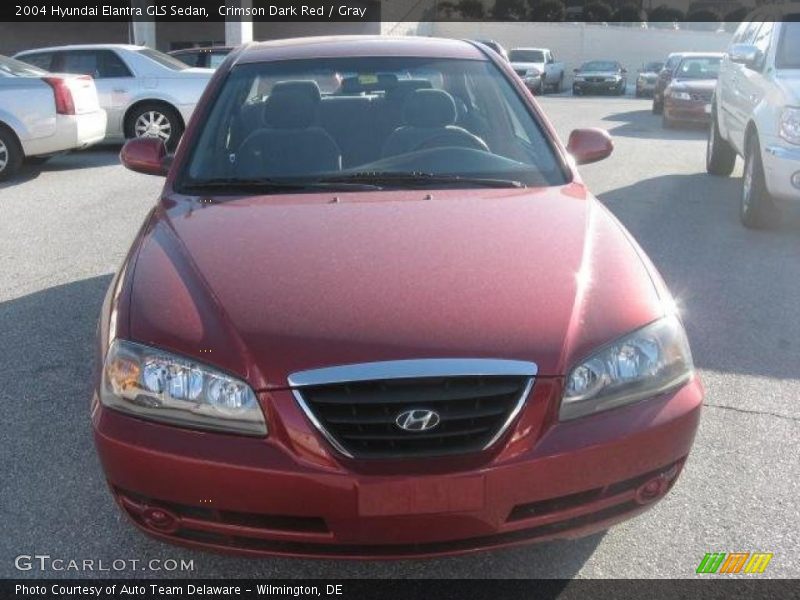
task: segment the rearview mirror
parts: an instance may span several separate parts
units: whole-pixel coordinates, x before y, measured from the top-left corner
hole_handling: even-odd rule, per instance
[[[741,64],[752,69],[759,69],[762,60],[763,54],[756,46],[748,44],[735,44],[732,45],[728,54],[730,61],[736,63]]]
[[[613,151],[614,147],[612,139],[608,132],[602,129],[596,128],[575,129],[570,134],[567,146],[567,150],[574,159],[577,165],[581,165],[596,162],[607,158]]]
[[[163,141],[158,138],[143,137],[127,140],[120,153],[121,163],[127,168],[133,171],[150,175],[165,176],[169,170],[167,149]]]

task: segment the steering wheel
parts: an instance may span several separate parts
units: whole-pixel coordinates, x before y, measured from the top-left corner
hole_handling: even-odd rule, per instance
[[[466,132],[456,131],[444,131],[425,140],[413,148],[412,152],[422,150],[448,146],[471,149],[487,152],[491,152],[487,144],[481,139],[473,135]]]

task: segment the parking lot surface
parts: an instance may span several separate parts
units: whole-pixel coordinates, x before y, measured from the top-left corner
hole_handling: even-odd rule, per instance
[[[616,150],[609,160],[580,169],[591,189],[631,231],[661,271],[683,310],[696,362],[707,388],[706,405],[694,450],[676,488],[648,513],[602,534],[576,541],[562,541],[459,557],[421,561],[361,562],[277,559],[246,559],[181,549],[147,539],[123,519],[106,490],[91,439],[89,417],[92,338],[104,291],[164,180],[128,172],[118,165],[117,148],[100,148],[53,159],[43,166],[26,168],[17,180],[0,184],[0,401],[2,407],[0,456],[2,535],[0,539],[0,577],[110,576],[275,577],[502,577],[692,577],[705,552],[771,552],[775,555],[763,576],[800,577],[800,469],[798,405],[800,394],[800,221],[789,217],[777,231],[760,232],[743,229],[737,218],[741,164],[727,180],[708,176],[704,170],[705,130],[662,130],[646,99],[542,97],[540,101],[564,140],[572,127],[603,126],[615,136]],[[14,557],[23,554],[48,554],[55,558],[104,560],[192,559],[194,571],[44,572],[15,570]]]

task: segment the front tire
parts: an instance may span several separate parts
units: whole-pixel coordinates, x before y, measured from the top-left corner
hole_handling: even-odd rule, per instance
[[[740,210],[740,218],[743,225],[748,228],[757,229],[771,228],[777,220],[778,212],[767,190],[758,139],[754,136],[746,143],[744,174],[742,180],[742,192]]]
[[[138,106],[127,116],[125,127],[125,134],[127,138],[151,137],[162,139],[169,151],[174,151],[183,133],[184,127],[177,112],[169,106],[161,103],[151,103],[147,102]]]
[[[24,156],[23,152],[16,137],[10,129],[0,125],[0,182],[9,179],[18,172],[23,162]]]
[[[732,146],[722,137],[719,131],[718,122],[716,113],[712,113],[707,142],[706,157],[706,169],[709,174],[720,176],[729,176],[734,169],[736,157],[736,153]]]

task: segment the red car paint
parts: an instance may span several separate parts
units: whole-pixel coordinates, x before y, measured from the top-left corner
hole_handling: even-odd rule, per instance
[[[91,409],[96,445],[109,484],[120,506],[143,531],[170,542],[243,553],[374,558],[459,553],[535,540],[585,535],[641,512],[672,487],[689,452],[699,420],[703,389],[696,375],[678,389],[638,403],[570,421],[557,420],[566,372],[594,349],[663,316],[672,300],[659,275],[630,235],[588,191],[537,104],[505,62],[496,61],[550,137],[571,173],[571,183],[554,188],[386,191],[349,193],[323,193],[242,197],[217,204],[177,194],[172,187],[212,96],[233,62],[348,55],[474,56],[479,50],[467,43],[413,39],[333,39],[294,41],[234,52],[217,72],[183,138],[161,198],[143,226],[107,295],[98,331],[96,387]],[[291,373],[325,366],[389,360],[447,357],[515,359],[537,363],[539,371],[526,403],[500,441],[484,452],[450,457],[373,460],[348,458],[337,454],[304,415],[286,381]],[[134,418],[103,407],[98,400],[99,375],[110,337],[137,341],[208,363],[243,378],[257,393],[270,429],[264,439],[183,429]]]

